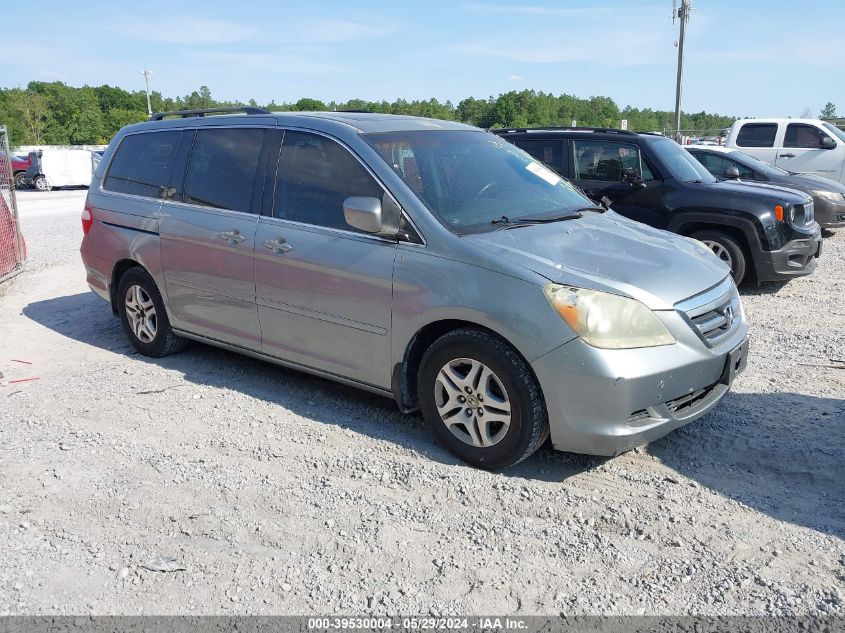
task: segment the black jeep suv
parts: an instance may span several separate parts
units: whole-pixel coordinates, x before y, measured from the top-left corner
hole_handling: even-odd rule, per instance
[[[544,128],[540,129],[500,129],[491,131],[516,145],[572,182],[594,200],[608,199],[613,210],[627,217],[655,227],[695,238],[705,243],[730,266],[737,284],[752,277],[758,281],[785,279],[813,273],[821,247],[821,231],[814,219],[812,199],[804,193],[785,188],[718,181],[688,152],[671,139],[658,135],[603,128]]]

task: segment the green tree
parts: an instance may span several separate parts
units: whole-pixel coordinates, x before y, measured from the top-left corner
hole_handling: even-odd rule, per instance
[[[327,109],[325,104],[321,101],[310,98],[300,98],[294,105],[294,109],[298,111],[324,111]]]
[[[15,126],[10,125],[10,133],[16,144],[39,144],[44,142],[44,135],[50,114],[46,101],[43,96],[23,90],[11,90],[8,94],[6,105],[9,118],[17,123],[19,127],[19,133],[15,135]]]
[[[836,118],[836,108],[835,104],[831,102],[827,102],[823,109],[821,111],[819,118],[824,119],[829,119]]]

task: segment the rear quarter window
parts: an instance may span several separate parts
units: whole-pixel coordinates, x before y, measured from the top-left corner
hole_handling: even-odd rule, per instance
[[[166,187],[180,135],[180,131],[163,131],[132,134],[123,138],[119,145],[111,162],[102,188],[111,191],[152,198],[161,198]]]
[[[773,147],[777,131],[777,124],[773,123],[769,124],[759,123],[747,123],[741,127],[736,139],[736,145],[742,147]]]

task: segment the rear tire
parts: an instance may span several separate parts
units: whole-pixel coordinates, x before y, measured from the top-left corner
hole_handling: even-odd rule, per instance
[[[549,424],[541,390],[529,366],[513,348],[492,334],[472,328],[463,328],[448,333],[436,340],[423,355],[418,376],[417,395],[422,414],[438,440],[453,454],[473,466],[488,469],[499,469],[518,464],[536,451],[549,436]]]
[[[745,279],[747,270],[747,259],[742,245],[732,236],[722,231],[714,230],[703,230],[690,236],[704,243],[709,248],[724,262],[731,268],[731,273],[736,284],[740,285]]]
[[[15,189],[20,190],[25,188],[25,171],[19,171],[14,174],[13,185]]]
[[[160,294],[154,281],[147,271],[140,267],[134,267],[125,272],[118,284],[117,301],[118,312],[126,335],[135,349],[142,354],[153,357],[161,357],[181,351],[187,344],[187,340],[175,335],[172,329]]]

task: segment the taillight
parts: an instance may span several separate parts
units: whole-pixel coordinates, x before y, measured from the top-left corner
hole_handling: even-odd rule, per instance
[[[93,223],[93,213],[90,207],[86,206],[83,210],[81,216],[81,220],[83,232],[84,235],[87,235]]]

